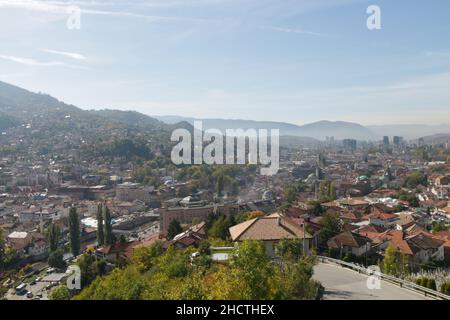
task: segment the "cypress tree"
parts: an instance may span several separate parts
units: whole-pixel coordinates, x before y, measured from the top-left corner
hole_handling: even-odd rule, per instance
[[[97,217],[97,242],[99,246],[103,246],[105,238],[104,235],[103,213],[103,207],[101,203],[99,206],[98,204]]]
[[[173,239],[176,235],[180,234],[183,230],[179,222],[175,219],[171,221],[168,227],[167,237],[170,239]]]
[[[78,256],[80,252],[80,222],[76,207],[71,207],[69,213],[69,230],[70,244],[71,252],[74,256]]]
[[[47,232],[47,238],[49,245],[49,251],[50,253],[56,251],[58,248],[58,244],[60,236],[60,231],[57,225],[56,225],[52,223],[49,227],[49,228]]]
[[[104,244],[107,245],[111,245],[113,242],[112,225],[110,211],[108,207],[106,206],[105,205],[103,209],[104,213]]]

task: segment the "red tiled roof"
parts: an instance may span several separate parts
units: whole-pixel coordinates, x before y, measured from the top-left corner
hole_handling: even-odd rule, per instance
[[[394,214],[388,213],[372,213],[367,215],[366,215],[361,218],[368,220],[369,219],[389,220],[394,219],[398,217]]]
[[[334,237],[330,239],[327,243],[328,247],[333,248],[340,248],[341,246],[345,246],[350,247],[359,248],[372,241],[368,238],[363,236],[349,231],[345,231]]]
[[[131,248],[135,247],[139,242],[137,241],[133,241],[135,242],[127,242],[125,243],[117,242],[111,245],[104,246],[98,249],[98,251],[102,253],[107,255],[119,253],[124,253]]]

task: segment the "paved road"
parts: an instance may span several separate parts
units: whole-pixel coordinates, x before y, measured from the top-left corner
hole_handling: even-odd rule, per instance
[[[325,289],[324,299],[327,300],[428,300],[426,297],[418,293],[405,289],[403,289],[393,284],[383,281],[381,283],[381,289],[372,289],[372,290],[367,287],[367,276],[360,274],[355,271],[330,264],[323,264],[321,263],[314,268],[314,279],[315,279],[321,282]]]
[[[31,299],[47,300],[47,292],[44,288],[50,283],[46,282],[37,282],[35,285],[27,284],[26,290],[31,292],[33,293],[33,297],[31,298],[27,298],[26,294],[20,295],[16,294],[14,289],[10,289],[6,295],[5,298],[8,300],[33,300]],[[38,298],[35,296],[39,293],[43,294],[42,295],[42,298]]]

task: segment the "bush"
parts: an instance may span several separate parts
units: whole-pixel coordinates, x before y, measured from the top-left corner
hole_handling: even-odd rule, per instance
[[[48,259],[48,263],[50,267],[59,268],[57,269],[62,269],[66,267],[66,264],[64,260],[63,259],[63,254],[62,250],[59,249],[55,251],[50,253]]]
[[[441,290],[440,288],[441,293],[443,293],[447,295],[450,295],[450,282],[446,282],[441,285]]]
[[[70,293],[66,285],[61,285],[52,290],[52,291],[49,296],[50,300],[70,300]]]
[[[424,287],[427,287],[427,279],[424,277],[423,276],[420,280],[420,285]]]
[[[427,288],[434,290],[436,290],[436,283],[434,279],[429,278],[428,280],[427,278]]]
[[[429,289],[436,290],[437,290],[437,288],[435,280],[431,278],[421,277],[422,278],[417,278],[415,281],[416,284],[424,287]]]

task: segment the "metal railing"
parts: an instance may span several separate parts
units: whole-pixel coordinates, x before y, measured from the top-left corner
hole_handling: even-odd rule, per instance
[[[399,286],[402,288],[413,290],[424,294],[425,296],[445,300],[450,300],[450,296],[437,291],[416,284],[412,282],[397,278],[396,277],[379,272],[374,272],[374,270],[359,265],[328,257],[322,256],[318,256],[317,258],[319,262],[326,263],[333,263],[345,267],[349,268],[356,271],[370,276],[373,275],[379,276],[382,279]]]

